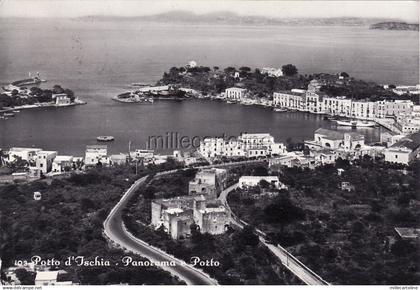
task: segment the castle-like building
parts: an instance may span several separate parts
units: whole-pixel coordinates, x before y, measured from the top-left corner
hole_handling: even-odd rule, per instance
[[[230,222],[230,213],[221,203],[217,198],[221,191],[226,188],[227,171],[223,169],[217,169],[216,168],[200,170],[196,175],[195,179],[190,182],[189,187],[189,195],[166,199],[157,199],[151,202],[151,225],[156,229],[162,227],[170,234],[173,239],[179,239],[191,236],[191,227],[194,223],[201,233],[208,233],[214,235],[221,234],[225,232]]]

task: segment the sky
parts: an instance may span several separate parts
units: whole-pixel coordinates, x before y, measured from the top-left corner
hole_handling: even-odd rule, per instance
[[[278,18],[297,17],[340,17],[344,16],[357,17],[369,17],[401,19],[410,22],[419,22],[419,1],[415,0],[408,1],[356,0],[343,1],[333,0],[319,1],[297,0],[290,1],[282,0],[260,1],[236,0],[173,0],[169,1],[165,0],[0,0],[0,16],[5,17],[75,17],[89,15],[136,16],[155,14],[175,10],[185,10],[194,12],[199,14],[208,12],[229,11],[244,15],[259,15]]]

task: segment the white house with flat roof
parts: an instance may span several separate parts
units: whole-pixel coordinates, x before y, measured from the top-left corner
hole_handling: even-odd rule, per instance
[[[242,176],[241,178],[240,176],[238,183],[238,187],[241,188],[251,187],[258,186],[262,180],[263,180],[274,186],[275,188],[280,189],[287,189],[287,186],[280,182],[277,176]]]
[[[93,166],[98,164],[99,162],[103,164],[109,164],[109,159],[107,155],[107,145],[87,145],[86,148],[85,154],[85,158],[84,162],[86,166]]]
[[[29,162],[33,162],[35,161],[37,152],[42,151],[42,149],[40,148],[29,148],[17,147],[13,147],[9,149],[7,162],[9,163],[13,162],[18,158],[20,158],[25,161]]]

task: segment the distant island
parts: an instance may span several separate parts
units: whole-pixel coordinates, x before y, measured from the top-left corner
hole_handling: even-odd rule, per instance
[[[410,24],[403,22],[379,22],[381,23],[377,23],[370,26],[370,29],[391,30],[406,30],[419,31],[419,24]]]
[[[212,13],[197,14],[189,11],[178,10],[152,15],[132,16],[93,15],[80,17],[73,19],[79,21],[138,21],[149,22],[172,23],[183,23],[233,25],[270,25],[274,26],[281,25],[321,26],[369,26],[380,21],[399,21],[394,19],[371,18],[349,17],[314,18],[278,18],[253,15],[241,15],[236,13],[225,11],[212,12]]]

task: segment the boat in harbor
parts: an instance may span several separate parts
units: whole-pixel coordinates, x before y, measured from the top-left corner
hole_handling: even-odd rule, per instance
[[[20,110],[14,110],[11,112],[16,113],[20,113]]]
[[[274,112],[287,112],[288,110],[284,108],[274,108]]]
[[[4,113],[3,116],[6,117],[14,117],[15,115],[15,113]]]
[[[98,136],[97,139],[97,141],[103,142],[107,142],[114,141],[114,137],[112,136]]]
[[[367,121],[349,120],[351,121],[336,120],[337,125],[342,126],[346,126],[355,128],[358,127],[373,127],[377,124],[375,122],[371,121]]]

